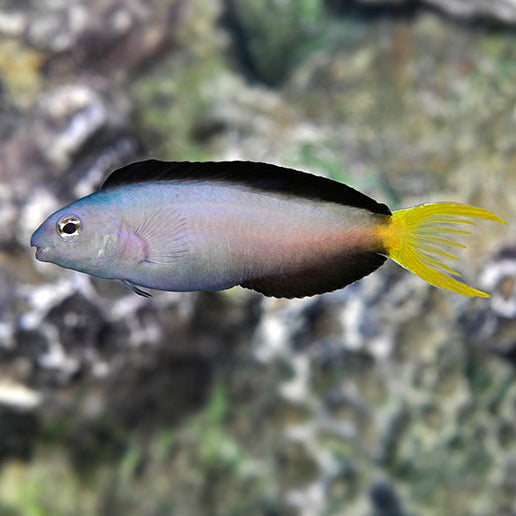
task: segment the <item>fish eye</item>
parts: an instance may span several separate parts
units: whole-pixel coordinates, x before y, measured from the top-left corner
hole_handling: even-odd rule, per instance
[[[58,221],[57,226],[57,231],[60,236],[65,239],[79,235],[81,227],[81,223],[80,219],[74,216],[66,216]]]

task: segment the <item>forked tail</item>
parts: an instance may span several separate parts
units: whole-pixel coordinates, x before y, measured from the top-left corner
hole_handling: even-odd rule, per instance
[[[458,276],[461,274],[443,263],[442,259],[460,260],[450,252],[452,247],[465,247],[465,245],[453,240],[453,236],[468,235],[472,233],[457,226],[461,224],[475,225],[471,218],[477,218],[504,223],[506,222],[487,210],[456,203],[441,202],[443,203],[424,204],[410,208],[393,211],[389,224],[381,230],[381,235],[387,256],[408,270],[419,276],[430,284],[467,296],[489,297],[489,294],[468,286],[445,274],[445,272]]]

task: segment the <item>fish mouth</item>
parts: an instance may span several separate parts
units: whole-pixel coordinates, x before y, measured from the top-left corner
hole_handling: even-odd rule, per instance
[[[34,244],[31,246],[36,247],[36,251],[35,255],[36,259],[40,261],[45,262],[50,260],[49,253],[53,248],[53,246],[37,246]]]
[[[35,256],[37,260],[42,261],[49,261],[49,253],[54,246],[48,245],[43,244],[47,243],[38,230],[32,235],[30,243],[31,247],[36,247],[36,251]]]

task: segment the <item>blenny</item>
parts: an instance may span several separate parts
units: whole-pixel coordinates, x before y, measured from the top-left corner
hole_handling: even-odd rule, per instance
[[[467,296],[489,297],[487,293],[468,286],[452,277],[459,274],[442,260],[456,259],[450,249],[464,246],[453,238],[470,234],[462,225],[474,225],[473,218],[505,222],[487,210],[451,202],[431,203],[394,211],[347,185],[322,177],[270,164],[244,161],[216,162],[170,162],[147,160],[128,165],[111,173],[97,192],[76,201],[49,216],[31,237],[31,245],[37,247],[37,259],[102,278],[119,280],[139,295],[150,296],[143,288],[174,291],[221,290],[240,285],[270,296],[291,298],[315,295],[341,288],[376,270],[389,258],[433,285]]]

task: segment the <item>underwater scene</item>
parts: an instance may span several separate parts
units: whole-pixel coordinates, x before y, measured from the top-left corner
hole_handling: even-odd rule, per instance
[[[0,0],[0,516],[516,516],[516,0]],[[30,236],[56,210],[98,190],[111,171],[147,159],[174,161],[253,161],[293,168],[344,183],[394,210],[435,202],[460,203],[487,209],[507,224],[476,220],[466,230],[449,227],[460,261],[445,261],[461,274],[460,281],[490,296],[469,297],[433,286],[390,260],[359,281],[317,296],[278,298],[243,288],[178,292],[142,289],[132,283],[98,278],[36,259]],[[57,229],[72,239],[79,224],[68,216]],[[97,223],[102,235],[111,223],[108,215]],[[162,227],[176,227],[173,219],[162,218]]]

